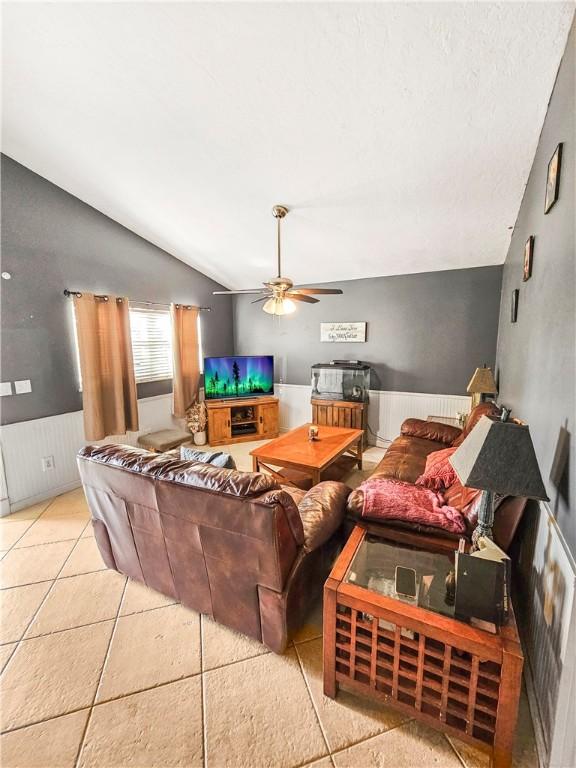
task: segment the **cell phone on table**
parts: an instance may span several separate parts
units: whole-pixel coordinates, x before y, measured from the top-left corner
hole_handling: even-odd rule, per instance
[[[401,566],[396,566],[395,573],[395,589],[396,593],[403,596],[412,598],[416,597],[416,572],[414,569]]]

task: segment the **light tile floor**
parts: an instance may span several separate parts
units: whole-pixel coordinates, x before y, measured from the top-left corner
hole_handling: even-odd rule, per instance
[[[1,759],[3,768],[104,768],[184,766],[241,768],[314,766],[318,768],[485,767],[489,762],[482,753],[373,702],[341,692],[335,702],[322,695],[321,605],[317,606],[285,654],[281,658],[253,640],[237,634],[104,567],[93,538],[86,505],[81,488],[0,520],[0,549],[5,552],[0,567],[2,574],[0,651]],[[538,764],[526,700],[522,701],[514,765],[529,768]],[[245,468],[251,444],[232,448],[239,466]],[[382,454],[373,448],[366,458],[368,469]],[[358,472],[348,480],[355,484],[363,477]]]

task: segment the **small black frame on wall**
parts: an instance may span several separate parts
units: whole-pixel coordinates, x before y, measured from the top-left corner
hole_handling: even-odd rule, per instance
[[[515,289],[512,291],[511,302],[511,323],[517,323],[518,308],[519,294],[519,289]]]

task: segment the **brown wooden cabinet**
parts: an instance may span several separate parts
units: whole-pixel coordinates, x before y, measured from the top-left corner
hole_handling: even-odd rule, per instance
[[[364,430],[364,446],[366,445],[367,439],[366,433],[367,429],[367,403],[317,399],[313,398],[311,401],[312,407],[312,422],[319,425],[359,429]]]
[[[209,439],[211,443],[224,443],[229,441],[231,437],[231,421],[229,408],[209,409],[208,424],[208,429]]]
[[[259,436],[263,438],[272,438],[278,436],[279,426],[279,422],[278,401],[271,403],[266,403],[258,406],[259,416]]]
[[[216,445],[277,437],[279,429],[278,399],[274,397],[263,397],[239,400],[215,400],[206,402],[208,413],[208,438],[210,445]]]

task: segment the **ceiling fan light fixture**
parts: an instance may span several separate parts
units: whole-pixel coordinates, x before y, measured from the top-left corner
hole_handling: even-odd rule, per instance
[[[289,210],[285,205],[275,205],[271,211],[277,222],[277,275],[264,283],[264,288],[214,291],[213,294],[251,294],[259,297],[250,303],[258,304],[265,302],[262,306],[263,311],[268,314],[280,316],[293,313],[301,302],[311,304],[318,303],[319,299],[315,298],[313,294],[342,294],[342,289],[306,287],[295,288],[292,280],[282,275],[281,264],[281,246],[280,229],[281,221],[287,214]]]
[[[265,313],[280,316],[293,313],[296,309],[296,305],[291,299],[273,298],[269,298],[265,303],[262,308]]]

